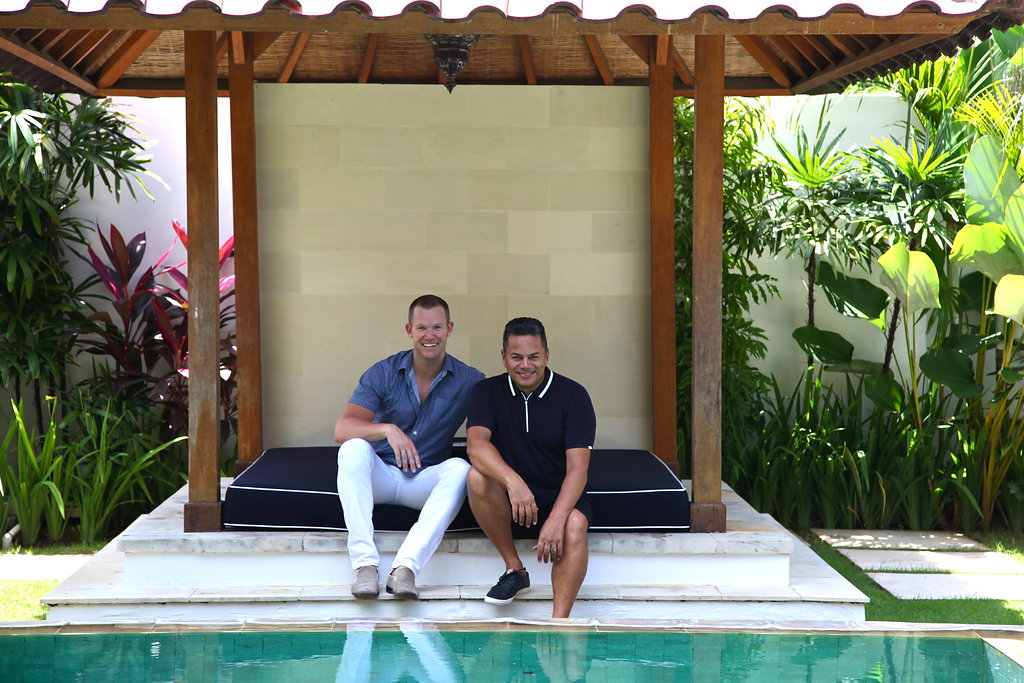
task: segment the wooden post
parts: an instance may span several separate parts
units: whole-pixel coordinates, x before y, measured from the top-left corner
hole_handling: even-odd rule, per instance
[[[234,468],[237,476],[262,453],[262,403],[259,254],[255,138],[254,76],[253,34],[244,33],[241,54],[236,56],[235,42],[231,42],[233,55],[229,61],[233,210],[233,228],[235,237],[237,382],[238,419],[238,459]]]
[[[219,531],[221,527],[218,450],[219,440],[219,309],[217,128],[216,73],[216,33],[205,31],[185,31],[186,138],[189,304],[188,310],[189,376],[189,497],[184,510],[184,528],[186,532]]]
[[[723,202],[722,198],[723,164],[725,61],[724,37],[719,35],[697,35],[695,39],[695,88],[693,290],[692,442],[693,446],[691,532],[724,532],[726,518],[725,507],[721,500],[721,395],[722,367],[721,342]]]
[[[677,390],[676,365],[674,196],[674,152],[673,71],[667,56],[671,47],[671,36],[661,36],[650,41],[649,78],[650,247],[652,363],[652,416],[654,453],[678,474],[676,394]]]

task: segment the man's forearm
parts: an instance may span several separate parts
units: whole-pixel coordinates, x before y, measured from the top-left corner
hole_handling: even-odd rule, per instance
[[[336,424],[334,432],[334,438],[336,442],[341,443],[350,439],[359,438],[369,441],[377,441],[387,439],[392,430],[396,428],[395,424],[387,423],[376,423],[352,417],[340,419]]]
[[[589,451],[584,455],[575,454],[567,456],[567,471],[558,495],[552,507],[550,516],[558,519],[566,520],[585,490],[588,479],[589,459]]]

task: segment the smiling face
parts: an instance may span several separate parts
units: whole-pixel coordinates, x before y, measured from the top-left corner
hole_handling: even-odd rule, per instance
[[[415,356],[424,360],[434,360],[443,358],[446,350],[446,342],[453,329],[453,323],[447,319],[446,313],[441,306],[428,308],[414,307],[410,321],[406,326],[406,332],[413,342],[413,351]]]
[[[539,336],[534,335],[508,336],[507,344],[502,351],[503,364],[519,390],[528,394],[537,389],[544,380],[549,354]]]

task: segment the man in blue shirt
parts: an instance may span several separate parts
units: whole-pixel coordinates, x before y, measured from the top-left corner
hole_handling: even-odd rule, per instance
[[[597,423],[590,397],[581,385],[548,369],[549,352],[544,326],[535,318],[515,318],[505,326],[501,356],[508,373],[486,379],[473,387],[468,410],[468,449],[472,465],[468,478],[469,500],[476,519],[505,562],[506,571],[484,599],[488,603],[501,605],[511,602],[516,594],[530,587],[529,576],[517,552],[514,537],[536,537],[537,562],[552,562],[553,617],[568,617],[586,574],[588,561],[587,532],[591,518],[590,505],[584,492]]]
[[[399,598],[418,598],[415,578],[440,543],[444,533],[465,500],[467,461],[452,455],[452,439],[465,417],[468,392],[484,375],[446,353],[446,342],[453,329],[448,304],[438,296],[424,295],[411,302],[406,330],[413,348],[388,357],[367,369],[335,425],[334,438],[341,444],[338,455],[338,491],[348,531],[348,548],[355,575],[351,591],[356,598],[371,598],[379,595],[378,554],[373,538],[372,512],[374,504],[396,504],[422,510],[398,551],[386,583],[387,592]]]

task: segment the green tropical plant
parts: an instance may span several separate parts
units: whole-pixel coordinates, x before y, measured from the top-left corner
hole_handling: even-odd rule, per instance
[[[66,272],[66,244],[85,242],[83,224],[68,214],[82,189],[92,193],[98,182],[119,197],[123,188],[132,193],[145,173],[145,159],[130,120],[115,109],[110,101],[86,97],[76,101],[43,92],[0,74],[0,293],[0,388],[11,389],[17,401],[27,389],[38,425],[43,423],[43,396],[60,394],[66,387],[66,368],[72,357],[76,322],[74,314],[83,293]]]
[[[45,520],[50,538],[61,538],[66,524],[66,504],[70,478],[73,471],[58,448],[57,439],[58,432],[55,401],[51,401],[49,425],[41,439],[29,431],[20,406],[12,401],[12,420],[0,447],[0,481],[21,529],[21,538],[26,545],[32,545],[39,539]],[[15,465],[10,464],[8,458],[12,445],[16,452]]]
[[[963,425],[973,443],[972,453],[978,458],[981,475],[980,502],[983,528],[988,529],[994,517],[996,502],[1010,468],[1024,458],[1024,355],[1021,348],[1024,319],[1024,189],[1011,161],[1003,151],[1001,141],[986,136],[977,141],[964,168],[965,183],[972,202],[972,215],[983,223],[964,226],[956,235],[949,260],[958,266],[979,271],[985,278],[982,303],[975,334],[968,349],[978,357],[973,368],[968,359],[954,378],[934,377],[955,391],[966,386],[972,390],[966,398],[974,399]],[[992,392],[982,400],[986,372],[991,366],[991,375],[987,378]],[[996,357],[989,361],[989,350]]]
[[[150,438],[137,432],[137,423],[126,413],[115,414],[113,401],[108,399],[106,406],[96,411],[84,401],[76,417],[76,425],[82,434],[74,445],[76,469],[71,494],[79,512],[79,535],[82,542],[93,543],[107,537],[111,532],[116,513],[123,507],[136,503],[153,501],[152,488],[147,481],[151,471],[158,466],[157,456],[164,450],[187,438],[183,436],[146,449]]]

